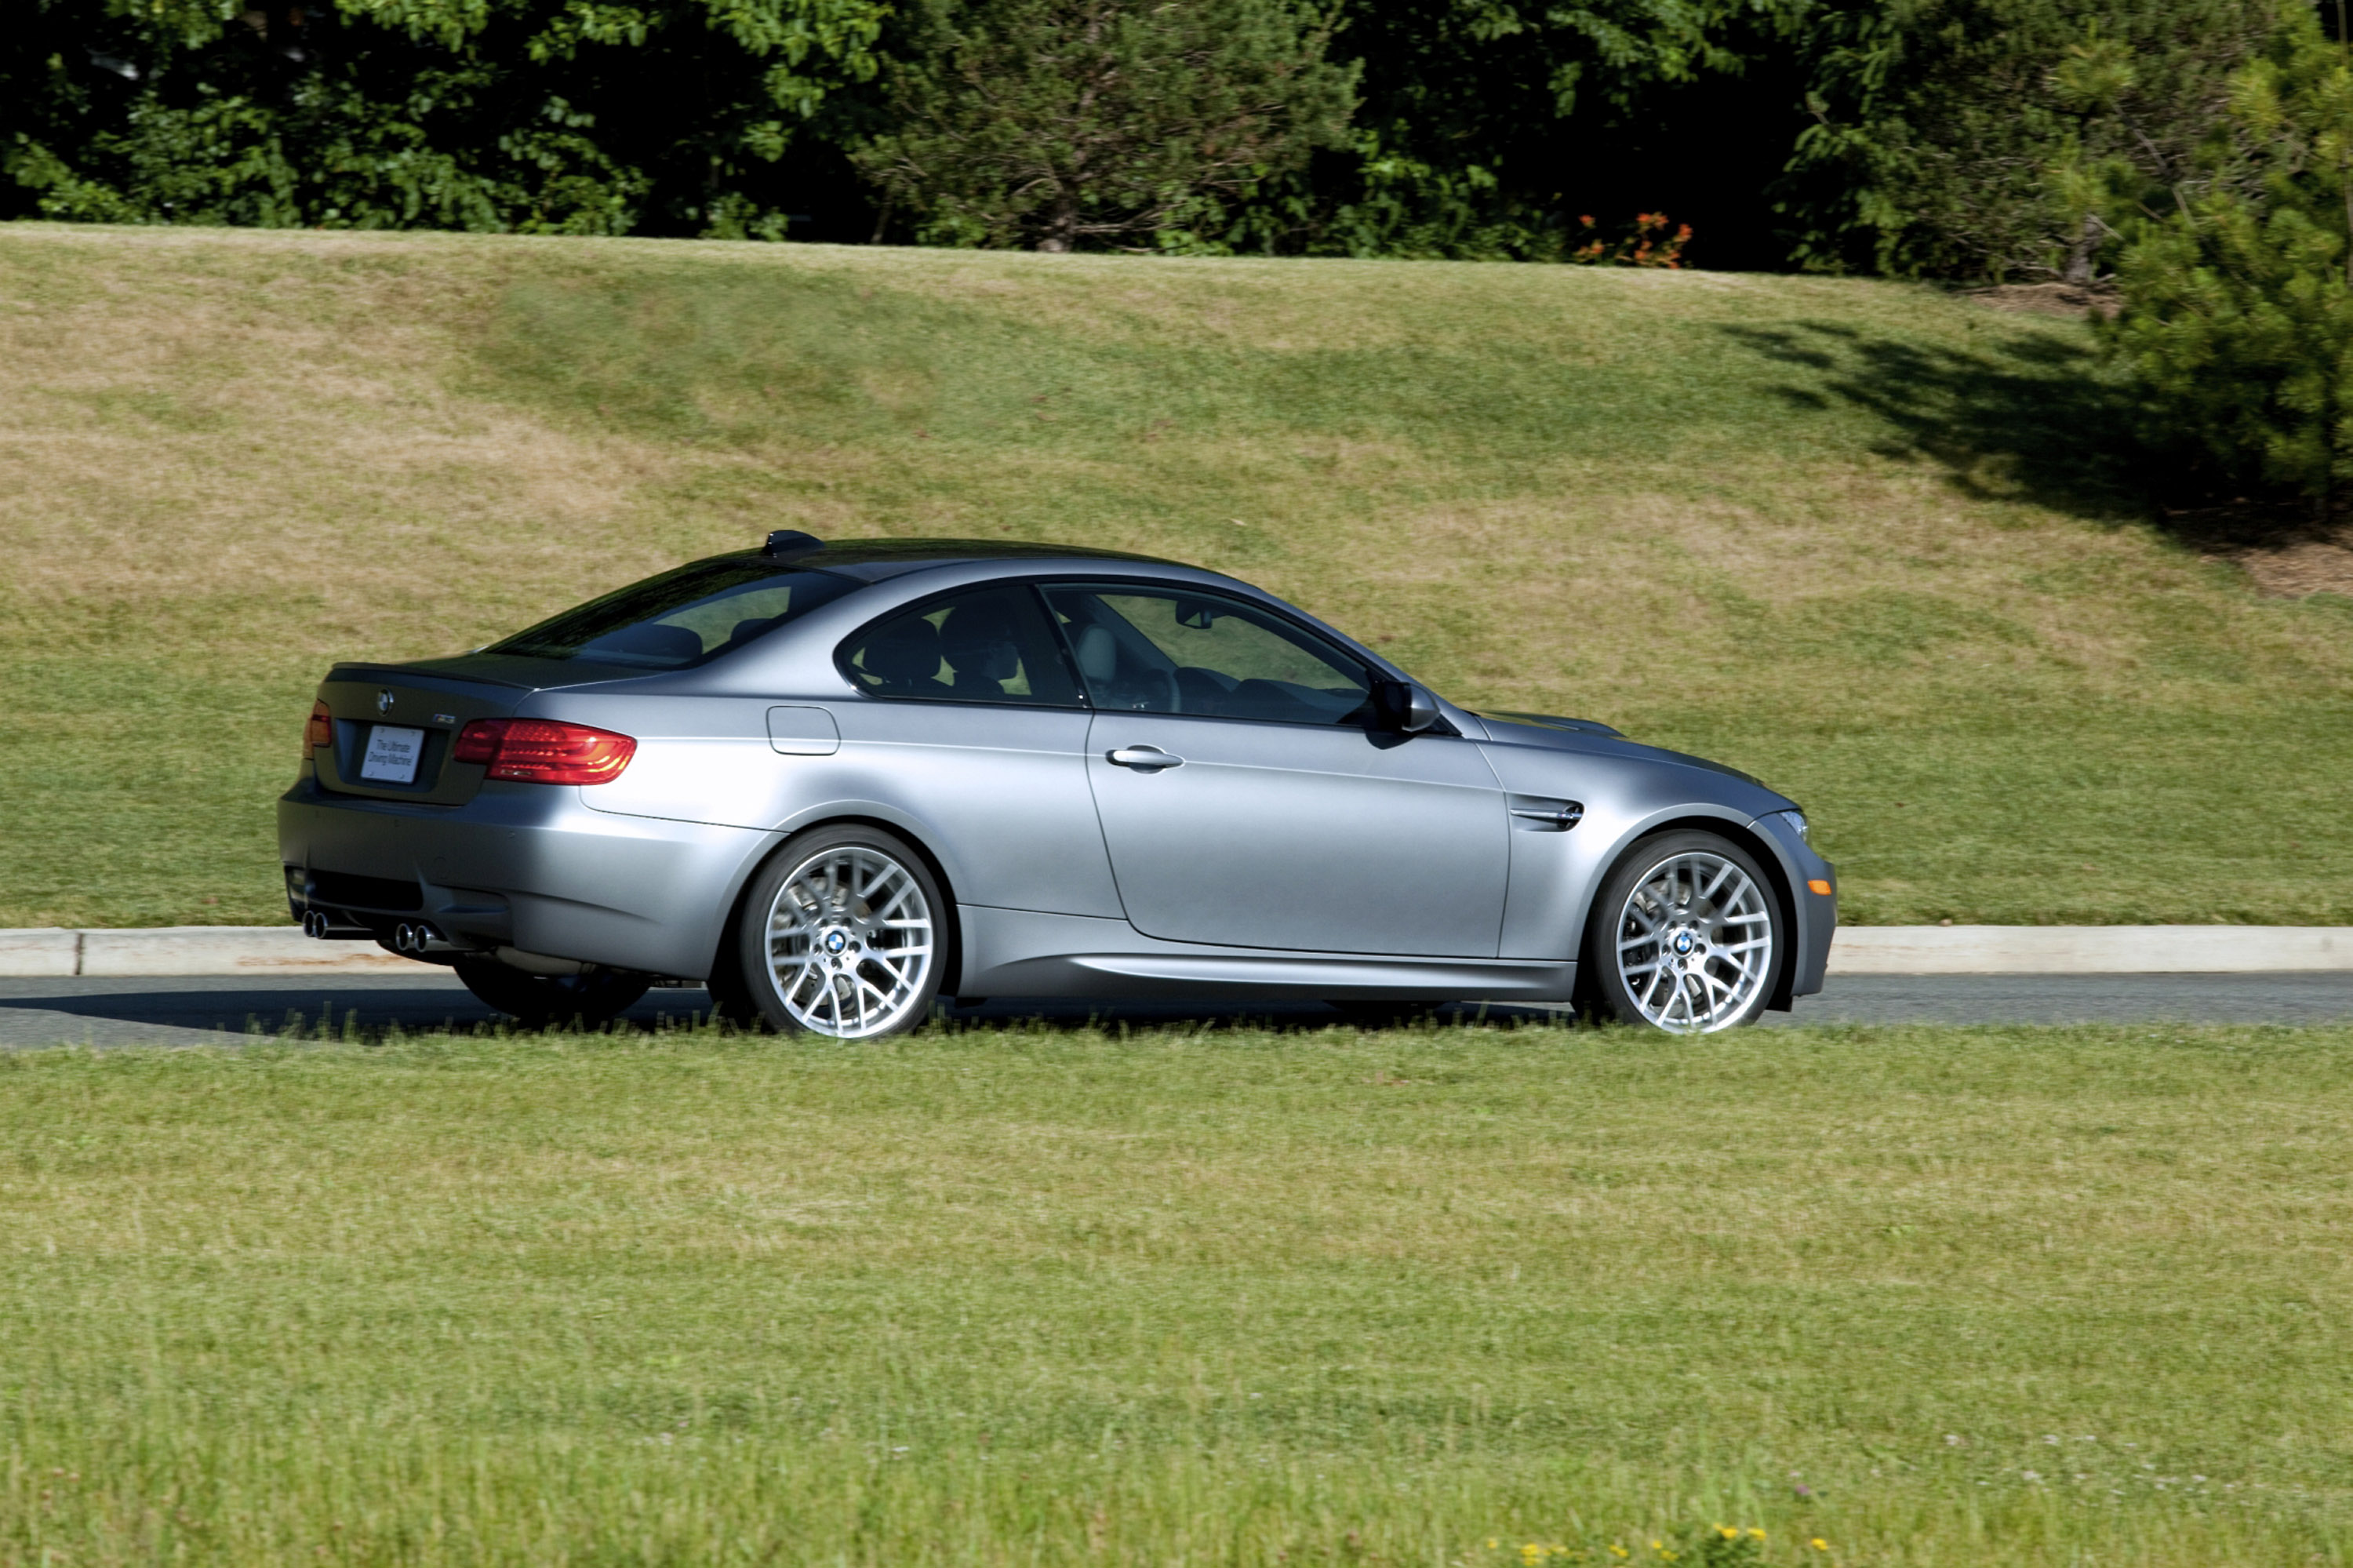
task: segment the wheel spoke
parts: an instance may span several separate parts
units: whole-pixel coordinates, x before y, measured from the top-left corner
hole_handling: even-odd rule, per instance
[[[1730,856],[1695,849],[1669,856],[1640,879],[1616,915],[1615,956],[1620,981],[1643,1019],[1674,1034],[1704,1033],[1737,1022],[1752,1009],[1771,971],[1774,940],[1773,914],[1758,882]],[[1691,945],[1704,953],[1687,967],[1676,962],[1672,948],[1686,931],[1698,940]]]
[[[915,874],[893,857],[870,846],[852,844],[819,853],[789,875],[772,904],[768,926],[769,968],[777,996],[796,1023],[814,1033],[842,1038],[868,1038],[904,1025],[934,961],[934,916]],[[856,951],[837,969],[823,948],[834,933]]]

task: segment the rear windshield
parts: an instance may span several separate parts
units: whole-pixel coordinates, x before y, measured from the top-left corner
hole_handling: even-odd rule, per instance
[[[729,652],[862,586],[859,581],[820,571],[787,569],[761,557],[732,556],[697,562],[638,582],[570,609],[486,649],[487,652],[559,660],[579,660],[653,670],[682,669]]]

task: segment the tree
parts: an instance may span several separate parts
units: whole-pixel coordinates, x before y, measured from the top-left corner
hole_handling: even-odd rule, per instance
[[[890,128],[858,151],[856,162],[883,193],[889,212],[904,213],[924,239],[979,245],[1030,244],[1039,250],[1179,245],[1215,203],[1245,200],[1270,179],[1301,168],[1312,148],[1340,144],[1354,104],[1355,68],[1327,63],[1328,22],[1288,0],[938,0],[925,13],[914,51],[892,75]]]
[[[885,0],[642,0],[624,4],[529,0],[26,0],[0,48],[0,210],[117,221],[620,233],[784,234],[786,205],[805,205],[778,164],[809,124],[820,125],[842,90],[872,74]]]
[[[2262,52],[2287,16],[2309,13],[2280,0],[1923,0],[1914,5],[1841,0],[1820,10],[1802,32],[1811,123],[1798,139],[1779,192],[1799,262],[1812,269],[1975,279],[2045,278],[2091,282],[2098,253],[2112,241],[2111,214],[2171,205],[2170,190],[2189,177],[2200,148],[2226,115],[2232,73]]]
[[[2344,44],[2326,39],[2310,12],[2291,14],[2265,55],[2232,79],[2227,119],[2168,215],[2147,226],[2123,251],[2118,269],[2122,309],[2105,331],[2110,349],[2137,388],[2150,436],[2227,483],[2292,488],[2324,506],[2353,479],[2353,66]]]

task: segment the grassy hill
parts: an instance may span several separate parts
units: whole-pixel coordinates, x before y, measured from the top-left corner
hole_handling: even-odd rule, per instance
[[[2353,599],[2272,600],[2146,525],[2083,330],[1883,282],[1445,264],[1174,260],[646,242],[11,228],[0,242],[0,925],[280,919],[269,803],[291,775],[311,683],[335,657],[412,657],[470,647],[592,592],[785,525],[828,535],[976,535],[1078,540],[1168,555],[1245,576],[1372,640],[1458,701],[1585,715],[1754,770],[1809,806],[1855,920],[2353,922],[2343,783],[2353,757]]]

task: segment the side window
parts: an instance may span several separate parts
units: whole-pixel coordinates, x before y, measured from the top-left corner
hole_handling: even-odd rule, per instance
[[[1077,707],[1081,698],[1031,588],[1006,584],[932,601],[862,630],[842,645],[838,659],[846,674],[861,690],[878,697],[1019,704]]]
[[[1151,588],[1048,586],[1043,591],[1074,654],[1092,703],[1101,710],[1153,712],[1315,725],[1364,725],[1371,716],[1371,676],[1356,659],[1271,613],[1226,597]]]

